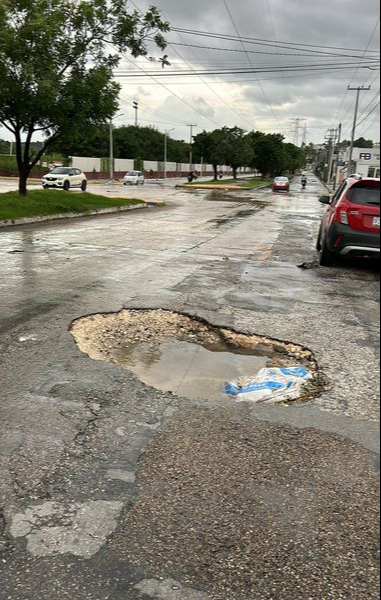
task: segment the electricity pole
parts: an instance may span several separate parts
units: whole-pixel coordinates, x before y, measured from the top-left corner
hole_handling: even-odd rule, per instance
[[[114,151],[113,130],[113,120],[111,117],[110,122],[110,163],[109,167],[110,171],[110,180],[113,181],[114,177]]]
[[[109,143],[110,149],[110,153],[109,151],[110,156],[109,160],[110,164],[109,168],[110,174],[110,180],[112,181],[114,178],[114,133],[113,118],[117,118],[123,116],[123,114],[122,113],[110,118],[110,133],[109,137],[110,137]]]
[[[342,123],[340,123],[338,128],[337,139],[336,148],[337,162],[336,169],[334,174],[333,189],[336,190],[337,183],[339,170],[339,159],[340,147],[342,131]]]
[[[193,128],[197,127],[197,124],[187,124],[188,127],[190,127],[190,172],[194,171],[193,170]]]
[[[168,178],[167,177],[167,157],[168,141],[168,137],[170,132],[174,131],[174,127],[173,129],[167,130],[165,130],[164,143],[164,179]]]
[[[139,103],[136,101],[133,102],[133,107],[135,111],[135,127],[138,127],[138,117]]]
[[[336,145],[337,131],[336,127],[328,130],[328,138],[326,138],[328,141],[328,162],[327,160],[328,166],[328,171],[326,181],[329,184],[331,180],[333,167],[334,155],[335,147]]]
[[[356,132],[357,124],[358,111],[359,107],[360,95],[362,91],[370,91],[372,86],[365,87],[363,84],[363,86],[355,88],[348,86],[348,91],[357,91],[356,100],[354,117],[353,126],[351,140],[350,151],[348,163],[348,170],[347,175],[350,176],[352,169],[352,163],[354,144]]]

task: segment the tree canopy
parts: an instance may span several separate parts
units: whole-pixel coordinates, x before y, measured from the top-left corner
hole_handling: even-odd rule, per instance
[[[218,166],[227,165],[232,167],[235,179],[239,168],[249,166],[260,172],[265,176],[273,176],[285,173],[291,173],[305,165],[306,151],[294,145],[285,143],[282,134],[268,134],[258,131],[248,133],[238,127],[230,128],[224,128],[210,132],[204,132],[195,137],[194,143],[195,153],[203,156],[205,160],[213,164],[216,179],[218,172]]]
[[[129,8],[125,0],[115,0],[111,3],[107,0],[7,0],[0,3],[0,123],[15,136],[17,161],[20,175],[20,194],[27,195],[26,182],[31,169],[41,158],[48,147],[61,138],[68,137],[80,129],[102,125],[115,114],[118,108],[119,85],[113,81],[112,72],[119,62],[121,53],[128,52],[135,57],[148,55],[147,38],[153,39],[161,50],[165,48],[164,34],[170,27],[162,20],[157,8],[153,7],[144,15]],[[31,141],[35,134],[44,135],[44,147],[37,153],[31,152]],[[166,64],[166,55],[161,60]]]

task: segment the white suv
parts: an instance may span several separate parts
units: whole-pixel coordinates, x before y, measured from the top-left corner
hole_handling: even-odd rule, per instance
[[[140,171],[129,171],[125,176],[123,180],[124,185],[144,185],[145,183],[145,179],[144,174]]]
[[[79,169],[71,167],[55,167],[54,169],[42,178],[42,185],[44,189],[55,188],[63,189],[67,191],[73,188],[79,188],[83,191],[86,191],[87,187],[87,179],[85,174]]]

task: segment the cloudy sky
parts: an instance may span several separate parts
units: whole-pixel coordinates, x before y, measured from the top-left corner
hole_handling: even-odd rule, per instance
[[[379,0],[159,0],[158,6],[173,28],[185,29],[193,33],[168,33],[169,45],[167,51],[171,65],[163,71],[160,64],[141,58],[137,60],[123,59],[116,73],[116,78],[122,85],[120,116],[116,120],[117,125],[134,123],[133,99],[140,102],[139,123],[171,131],[172,136],[181,139],[189,139],[188,123],[197,124],[196,132],[237,125],[245,129],[257,129],[268,132],[282,132],[290,142],[295,139],[294,118],[301,118],[298,141],[321,143],[328,130],[343,122],[343,137],[349,138],[355,102],[355,92],[346,91],[348,86],[371,85],[372,90],[361,95],[358,134],[380,141],[379,99],[380,88],[378,55],[380,34]],[[153,1],[147,0],[130,0],[131,7],[144,12]],[[159,56],[152,44],[152,56]],[[0,137],[7,137],[5,130],[0,130]]]
[[[356,93],[347,91],[347,86],[372,85],[372,90],[362,94],[358,134],[379,140],[379,93],[380,89],[378,55],[369,51],[379,50],[379,2],[374,0],[192,0],[160,0],[158,5],[166,19],[176,28],[251,39],[246,43],[212,37],[171,32],[167,39],[174,44],[166,49],[172,66],[164,72],[218,71],[229,70],[229,74],[164,76],[159,65],[140,58],[134,66],[126,60],[121,63],[118,80],[123,84],[121,115],[117,124],[133,122],[134,114],[131,103],[134,98],[141,103],[140,124],[154,124],[161,130],[175,128],[171,135],[182,139],[188,136],[186,123],[198,124],[197,130],[238,125],[246,129],[254,128],[270,132],[282,132],[291,142],[294,138],[292,118],[302,118],[298,142],[303,140],[305,124],[307,141],[318,142],[323,141],[327,129],[343,123],[344,136],[349,138]],[[149,0],[134,0],[132,5],[143,11],[149,7]],[[262,73],[235,73],[239,68],[254,71],[259,68],[264,69]],[[254,38],[269,41],[262,45],[252,42]],[[144,75],[141,69],[155,75],[155,79]],[[138,77],[128,77],[132,69]],[[352,50],[329,49],[325,46]],[[305,70],[307,64],[313,68]],[[358,64],[368,68],[357,68]]]

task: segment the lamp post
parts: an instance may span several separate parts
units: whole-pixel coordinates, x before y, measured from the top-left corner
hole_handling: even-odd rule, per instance
[[[165,130],[164,143],[164,179],[168,178],[167,177],[167,161],[168,141],[168,137],[171,132],[174,131],[174,128],[173,128],[169,130]]]
[[[113,123],[113,119],[123,116],[123,114],[120,114],[110,118],[110,138],[109,142],[110,148],[110,163],[109,167],[110,175],[110,181],[113,181],[114,177],[114,137],[113,133],[114,129]]]
[[[197,124],[187,124],[188,127],[190,127],[190,172],[194,171],[193,170],[193,130],[196,126],[197,128]]]

